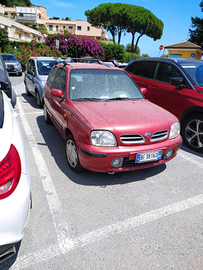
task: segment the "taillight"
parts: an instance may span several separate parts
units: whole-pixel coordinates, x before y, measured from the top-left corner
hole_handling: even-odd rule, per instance
[[[11,194],[13,193],[19,182],[21,173],[21,163],[19,155],[16,149],[12,144],[11,146],[8,153],[4,159],[0,162],[0,199],[3,199],[7,197]]]

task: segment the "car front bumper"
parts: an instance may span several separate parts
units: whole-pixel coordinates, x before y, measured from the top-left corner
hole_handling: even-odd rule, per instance
[[[148,145],[130,146],[106,147],[97,147],[90,145],[83,144],[77,141],[79,158],[81,166],[89,170],[99,172],[116,172],[137,170],[146,168],[151,167],[162,164],[172,159],[176,156],[177,152],[180,148],[182,143],[182,138],[180,135],[174,139]],[[142,163],[136,163],[135,161],[137,154],[156,151],[158,150],[162,150],[162,157],[160,160]],[[118,168],[112,167],[111,162],[115,159],[119,158],[123,159],[122,165]],[[163,158],[168,150],[173,150],[172,154],[168,159],[163,159]]]

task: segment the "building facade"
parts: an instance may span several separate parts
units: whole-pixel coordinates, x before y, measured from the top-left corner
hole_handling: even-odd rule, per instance
[[[20,7],[6,7],[0,5],[0,26],[3,26],[9,28],[9,39],[16,40],[17,36],[14,36],[14,33],[18,32],[21,41],[30,37],[29,32],[31,33],[36,41],[41,42],[44,40],[41,34],[36,35],[36,32],[40,33],[35,30],[28,27],[30,31],[29,30],[26,36],[25,33],[25,29],[21,23],[26,23],[29,25],[34,25],[38,28],[41,26],[45,26],[49,34],[59,33],[65,30],[77,36],[87,36],[92,38],[96,40],[108,40],[108,37],[104,29],[91,26],[87,21],[79,20],[74,21],[64,20],[56,20],[52,19],[46,15],[46,8],[42,6]],[[18,23],[19,21],[21,24],[18,29],[15,25],[14,30],[11,29],[13,24]],[[4,21],[6,20],[11,20],[14,22],[7,25],[8,21]],[[32,30],[36,31],[35,33],[32,33]]]

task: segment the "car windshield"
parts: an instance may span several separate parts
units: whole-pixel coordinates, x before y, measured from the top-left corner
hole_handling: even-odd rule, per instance
[[[17,61],[16,57],[13,55],[8,55],[10,54],[6,55],[2,55],[2,56],[5,61],[8,61],[12,62],[13,61]]]
[[[180,63],[180,64],[185,71],[193,80],[195,84],[195,85],[203,87],[203,63],[199,62],[187,61],[189,62]]]
[[[38,60],[37,63],[37,67],[39,75],[49,75],[50,72],[52,68],[55,64],[55,60],[54,59],[52,60]]]
[[[70,73],[69,88],[69,96],[70,100],[75,101],[100,101],[125,100],[129,100],[144,99],[140,91],[133,82],[130,78],[125,72],[121,70],[99,69],[72,69]]]

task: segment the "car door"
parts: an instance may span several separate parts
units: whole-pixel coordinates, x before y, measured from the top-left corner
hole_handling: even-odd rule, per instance
[[[62,90],[63,94],[64,94],[64,98],[55,97],[52,94],[50,103],[52,115],[59,131],[63,136],[63,131],[66,125],[65,126],[64,117],[64,113],[63,102],[65,98],[66,80],[66,69],[64,68],[59,68],[56,74],[52,88],[53,89],[58,89]]]
[[[171,112],[179,118],[181,114],[188,106],[188,100],[184,97],[186,97],[188,92],[191,92],[191,87],[180,69],[171,63],[165,62],[160,61],[157,66],[154,76],[153,82],[149,85],[149,89],[150,95],[145,96],[153,102]],[[183,87],[178,87],[171,82],[171,78],[178,78],[182,78],[182,83]]]
[[[51,71],[47,79],[47,82],[45,86],[44,85],[43,93],[43,97],[44,103],[51,116],[52,116],[51,99],[51,91],[54,78],[57,70],[57,66],[55,66]]]
[[[35,64],[33,60],[31,58],[28,62],[27,66],[26,79],[26,84],[29,91],[30,92],[34,95],[35,95],[35,75],[36,73],[35,68]]]
[[[135,61],[130,64],[130,65],[126,67],[126,71],[129,73],[131,77],[138,87],[139,89],[144,88],[149,89],[151,84],[152,86],[153,84],[153,79],[156,68],[156,67],[158,63],[157,61],[149,61],[143,60],[145,61],[136,60]],[[153,96],[152,96],[150,91],[147,91],[147,97],[149,100],[153,100]]]

